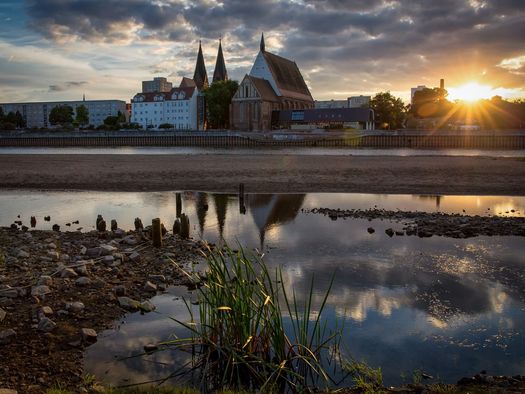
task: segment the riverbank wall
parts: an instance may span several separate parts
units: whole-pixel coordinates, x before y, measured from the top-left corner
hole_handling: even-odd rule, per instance
[[[398,148],[425,149],[461,149],[512,150],[525,149],[525,132],[518,131],[504,132],[424,132],[420,131],[372,132],[357,132],[337,133],[333,132],[317,133],[301,133],[279,132],[266,133],[218,132],[120,132],[57,132],[25,133],[0,133],[0,147],[121,147],[125,146],[138,147],[172,147],[189,146],[227,148],[246,147],[260,148],[271,147],[324,147],[377,148],[381,149]]]

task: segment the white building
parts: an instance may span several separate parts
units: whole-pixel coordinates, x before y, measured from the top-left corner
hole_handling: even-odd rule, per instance
[[[323,109],[345,108],[349,107],[348,106],[347,100],[335,100],[331,99],[333,100],[315,100],[314,103],[314,108]]]
[[[41,102],[5,103],[0,103],[0,106],[5,114],[12,112],[16,113],[18,111],[23,117],[26,123],[26,127],[30,128],[35,127],[50,127],[49,116],[52,109],[59,106],[70,106],[76,115],[76,108],[82,105],[86,107],[89,113],[89,124],[96,126],[102,125],[104,120],[109,116],[117,116],[119,111],[125,116],[127,113],[125,101],[115,100],[80,100],[77,101]]]
[[[160,125],[167,124],[173,125],[174,128],[178,129],[197,130],[197,101],[198,91],[196,86],[185,86],[183,87],[174,88],[169,92],[141,93],[136,94],[131,101],[131,122],[140,124],[144,128],[151,128],[158,129]]]
[[[348,108],[360,108],[369,107],[371,99],[371,96],[367,96],[362,95],[358,96],[352,96],[347,99],[348,101]]]

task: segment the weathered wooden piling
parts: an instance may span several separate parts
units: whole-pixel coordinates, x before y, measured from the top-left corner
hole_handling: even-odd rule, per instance
[[[36,218],[35,216],[31,216],[30,220],[30,224],[32,228],[36,227]]]
[[[143,224],[140,218],[136,217],[134,221],[135,230],[137,231],[142,230],[144,229]]]
[[[189,219],[187,215],[183,213],[181,216],[180,220],[181,222],[181,230],[180,234],[183,239],[185,239],[189,238],[190,230],[190,226]]]
[[[239,185],[239,210],[241,214],[245,214],[246,212],[245,204],[244,185],[245,184],[241,183]]]
[[[153,246],[158,248],[162,247],[162,227],[161,223],[160,218],[156,218],[152,220],[152,240]]]
[[[98,214],[96,220],[96,226],[97,230],[99,227],[100,220],[101,222],[103,220],[103,216],[100,214]]]
[[[173,225],[173,233],[176,234],[180,234],[181,230],[181,222],[179,218],[176,218]]]
[[[60,226],[58,224],[54,224],[52,227],[52,230],[58,232],[60,231]]]
[[[50,221],[51,217],[49,216],[44,216],[44,221]]]
[[[182,209],[182,202],[181,193],[176,193],[176,216],[177,218],[181,217]]]
[[[118,229],[118,225],[116,220],[114,219],[112,219],[111,222],[111,231],[116,231]]]
[[[101,219],[103,220],[98,221],[97,224],[97,230],[100,232],[105,232],[106,230],[106,224],[105,220]]]

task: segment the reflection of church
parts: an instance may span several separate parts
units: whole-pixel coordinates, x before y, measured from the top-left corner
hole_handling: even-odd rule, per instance
[[[230,108],[230,121],[232,129],[253,130],[270,130],[272,121],[272,111],[277,110],[310,109],[314,107],[314,101],[297,65],[295,62],[266,51],[263,35],[260,44],[260,50],[249,74],[245,75],[234,96]]]

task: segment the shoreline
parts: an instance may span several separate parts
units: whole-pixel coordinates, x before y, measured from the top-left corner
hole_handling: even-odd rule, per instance
[[[524,158],[512,158],[477,156],[342,156],[268,155],[254,153],[229,155],[225,154],[160,155],[62,154],[58,155],[14,154],[0,155],[0,183],[3,189],[66,190],[141,192],[148,191],[195,190],[236,193],[240,183],[244,183],[246,193],[342,192],[347,193],[468,195],[502,195],[525,196],[525,162]]]

